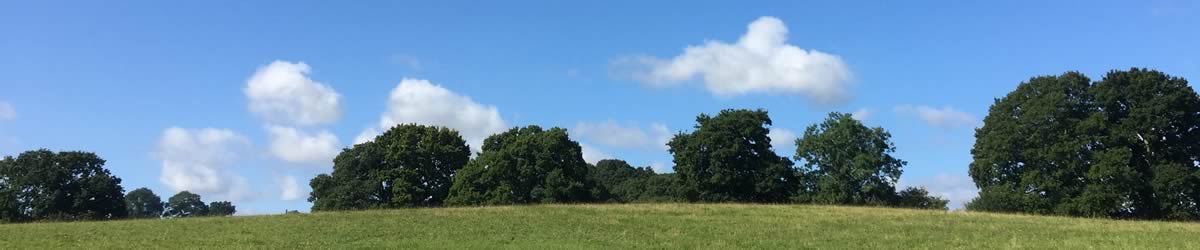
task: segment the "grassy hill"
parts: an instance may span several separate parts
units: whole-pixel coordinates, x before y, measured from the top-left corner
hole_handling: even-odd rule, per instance
[[[645,204],[641,205],[550,205],[503,207],[415,209],[355,212],[157,220],[18,224],[0,225],[0,249],[55,248],[178,248],[184,246],[208,248],[448,248],[549,248],[562,249],[595,248],[613,249],[636,248],[778,248],[782,249],[813,248],[1038,248],[1200,249],[1200,223],[1128,221],[877,208],[796,205],[686,204]]]

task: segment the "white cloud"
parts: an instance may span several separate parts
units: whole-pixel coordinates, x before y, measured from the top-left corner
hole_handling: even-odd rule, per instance
[[[851,113],[852,118],[853,118],[860,121],[864,121],[870,117],[874,112],[873,110],[866,108],[861,108]]]
[[[673,168],[662,162],[655,161],[650,164],[651,169],[652,169],[657,173],[671,173],[673,172]]]
[[[587,163],[596,164],[598,161],[608,159],[613,159],[613,157],[590,146],[586,144],[580,143],[582,154],[582,156]]]
[[[937,108],[923,105],[919,106],[906,105],[896,106],[895,111],[900,114],[914,115],[921,119],[931,126],[941,128],[950,128],[971,127],[981,125],[981,120],[970,114],[960,111],[948,106]]]
[[[307,64],[282,61],[275,61],[270,64],[262,67],[248,80],[244,93],[249,100],[249,110],[263,119],[272,123],[299,125],[314,125],[331,123],[337,120],[341,114],[339,101],[340,95],[327,85],[312,80],[308,76],[311,70]]]
[[[672,136],[665,124],[657,123],[653,123],[645,130],[633,124],[627,126],[623,126],[613,121],[608,121],[604,122],[579,122],[574,129],[570,130],[571,134],[579,139],[585,139],[609,146],[625,148],[656,148],[667,149],[666,144]]]
[[[15,107],[11,104],[7,102],[0,101],[0,121],[11,120],[16,119],[16,112]]]
[[[636,79],[653,86],[666,86],[682,83],[699,76],[709,91],[718,96],[733,96],[754,93],[776,93],[801,94],[821,103],[836,102],[849,97],[846,89],[851,77],[849,69],[839,56],[812,50],[806,50],[786,43],[788,29],[782,21],[774,17],[761,17],[748,25],[748,31],[733,44],[716,41],[708,41],[702,45],[687,47],[682,54],[668,60],[646,56],[631,59],[633,64],[640,64],[642,68],[631,74]]]
[[[978,196],[979,191],[970,177],[960,175],[941,174],[919,180],[911,184],[902,181],[896,186],[901,189],[912,186],[919,187],[925,187],[930,194],[936,196],[949,200],[948,208],[955,209],[961,209],[968,202]]]
[[[771,144],[780,155],[788,155],[792,153],[789,151],[794,151],[795,145],[795,141],[797,138],[797,134],[794,132],[788,129],[772,127],[769,132],[768,136],[771,140]],[[786,149],[793,149],[791,150],[784,150]]]
[[[175,191],[189,191],[202,194],[215,195],[232,200],[239,200],[245,197],[245,190],[246,182],[245,178],[231,173],[226,170],[226,166],[233,163],[240,153],[249,143],[246,138],[230,130],[209,128],[199,129],[188,129],[172,127],[164,130],[159,142],[157,155],[162,164],[160,181]]]
[[[282,160],[293,163],[302,163],[327,166],[332,164],[332,160],[340,151],[338,140],[335,135],[327,131],[321,131],[316,134],[310,134],[293,127],[277,126],[268,126],[267,129],[271,138],[271,143],[270,150],[274,156]]]
[[[281,190],[281,199],[287,201],[297,200],[305,197],[303,189],[297,180],[294,176],[285,176],[280,179],[279,183]]]
[[[483,105],[475,102],[469,97],[458,94],[426,80],[405,78],[391,92],[387,105],[387,109],[379,121],[379,130],[369,128],[356,137],[355,143],[364,142],[395,125],[411,123],[442,126],[458,130],[469,144],[473,150],[477,151],[481,148],[483,140],[490,135],[504,131],[508,127],[495,106]]]

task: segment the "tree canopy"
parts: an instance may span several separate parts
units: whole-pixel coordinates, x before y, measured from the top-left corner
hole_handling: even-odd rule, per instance
[[[796,161],[803,164],[800,170],[803,177],[811,184],[804,187],[799,200],[828,204],[885,205],[894,199],[895,185],[899,178],[906,162],[890,155],[896,150],[890,140],[891,134],[879,127],[868,128],[849,114],[833,112],[822,123],[809,126],[801,137],[796,140]]]
[[[771,120],[765,110],[730,110],[723,110],[714,117],[702,113],[696,119],[697,124],[693,133],[680,133],[673,137],[668,144],[675,163],[674,169],[679,179],[684,198],[693,201],[785,202],[793,195],[800,185],[791,161],[784,157],[778,156],[772,149],[768,126],[771,125]]]
[[[970,173],[981,190],[980,195],[967,206],[974,210],[1156,219],[1200,219],[1200,169],[1197,165],[1200,156],[1200,98],[1185,80],[1158,71],[1134,68],[1127,71],[1111,71],[1101,81],[1093,82],[1081,74],[1072,71],[1059,76],[1036,77],[1019,85],[1016,90],[995,101],[985,119],[985,125],[977,130]]]
[[[143,187],[131,191],[126,194],[126,199],[128,212],[128,216],[132,218],[158,218],[162,216],[165,204],[162,201],[160,197],[147,188]]]
[[[201,196],[187,191],[181,191],[168,199],[167,208],[165,216],[170,217],[192,217],[205,216],[209,214],[209,206],[204,203],[201,199]]]
[[[476,205],[542,203],[568,203],[601,200],[606,192],[588,178],[588,164],[583,160],[580,145],[569,138],[566,130],[561,128],[553,128],[545,130],[538,126],[529,126],[510,129],[505,132],[488,137],[484,142],[481,153],[461,170],[455,178],[447,203],[455,205]]]
[[[16,158],[6,157],[0,161],[0,219],[7,221],[26,221],[47,219],[62,220],[87,220],[124,218],[127,214],[126,203],[120,178],[114,176],[104,167],[105,161],[93,153],[73,151],[67,152],[54,152],[43,149],[20,153]]]
[[[607,159],[599,161],[589,173],[591,179],[609,191],[609,201],[626,203],[631,202],[667,201],[675,200],[675,184],[673,175],[656,174],[650,167],[633,167],[623,160]]]
[[[313,210],[327,210],[432,206],[440,206],[448,195],[454,176],[469,160],[470,149],[457,131],[446,128],[411,124],[406,124],[393,127],[370,142],[359,144],[345,150],[334,159],[334,173],[320,175],[309,182],[313,190],[309,199],[313,204]]]
[[[236,213],[236,207],[231,202],[227,201],[216,201],[212,202],[208,205],[209,209],[207,214],[211,216],[228,216],[232,215]]]

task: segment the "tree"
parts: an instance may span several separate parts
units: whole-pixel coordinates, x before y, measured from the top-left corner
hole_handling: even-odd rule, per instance
[[[545,130],[537,126],[527,126],[491,136],[485,140],[480,154],[459,172],[455,179],[447,203],[455,205],[478,205],[544,203],[563,203],[595,201],[606,192],[588,178],[588,164],[583,160],[579,144],[569,139],[566,129],[556,128]]]
[[[608,159],[599,161],[589,173],[592,180],[609,192],[611,201],[624,203],[633,202],[668,201],[675,200],[673,187],[675,189],[674,177],[657,174],[649,167],[643,167],[635,168],[622,160]]]
[[[57,153],[43,149],[21,153],[17,158],[5,157],[0,163],[0,197],[5,201],[0,201],[0,219],[8,221],[25,221],[49,219],[60,220],[88,220],[124,218],[127,214],[124,192],[120,178],[113,176],[104,166],[105,161],[93,153],[73,151]]]
[[[1050,76],[1033,78],[993,104],[982,128],[977,129],[970,174],[981,190],[980,196],[968,204],[968,209],[979,210],[1108,217],[1181,220],[1200,218],[1200,151],[1200,98],[1184,79],[1170,76],[1158,71],[1135,68],[1127,71],[1111,71],[1101,81],[1092,82],[1079,73],[1071,72],[1056,77]]]
[[[947,210],[948,200],[935,196],[931,196],[925,188],[912,187],[908,187],[896,194],[895,199],[890,204],[891,206],[907,208],[937,209],[942,210]]]
[[[455,174],[469,161],[470,149],[457,131],[442,127],[407,124],[393,127],[370,142],[359,144],[345,150],[334,159],[334,173],[319,175],[309,183],[313,189],[309,201],[314,203],[313,210],[332,210],[423,206],[428,207],[441,205],[448,194]]]
[[[674,169],[679,179],[683,198],[693,201],[783,202],[788,200],[800,186],[790,159],[778,156],[772,149],[771,142],[768,136],[771,120],[765,110],[722,110],[715,118],[702,113],[697,118],[696,130],[689,134],[681,133],[673,137],[668,144],[675,163]]]
[[[1089,137],[1097,132],[1092,126],[1097,121],[1088,91],[1090,79],[1076,72],[1069,72],[1059,76],[1048,76],[1036,77],[1019,85],[1016,90],[995,101],[984,120],[984,126],[976,130],[976,142],[972,150],[973,159],[969,173],[981,191],[979,196],[967,207],[975,210],[1048,214],[1066,209],[1057,205],[1065,204],[1066,199],[1077,196],[1083,191],[1077,183],[1085,177],[1091,156],[1088,146],[1094,140]]]
[[[893,200],[896,183],[906,162],[889,155],[895,151],[895,147],[890,141],[890,133],[879,127],[869,128],[853,118],[850,114],[833,112],[820,124],[809,126],[801,138],[796,140],[796,162],[802,162],[801,173],[809,183],[798,199],[802,201],[830,204],[875,205],[886,205]]]
[[[168,199],[167,210],[164,216],[171,217],[189,217],[204,216],[209,214],[209,207],[201,200],[201,196],[187,191],[182,191]]]
[[[228,216],[232,215],[236,213],[236,208],[231,202],[227,201],[216,201],[212,202],[208,205],[209,209],[207,214],[210,216]]]
[[[128,210],[128,216],[132,218],[158,218],[162,216],[164,208],[164,203],[162,202],[160,197],[153,193],[150,189],[144,187],[133,190],[126,195],[126,206]]]

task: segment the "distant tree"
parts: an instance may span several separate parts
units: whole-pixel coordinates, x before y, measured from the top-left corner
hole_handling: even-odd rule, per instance
[[[359,144],[345,150],[334,159],[334,173],[319,175],[309,183],[313,190],[309,199],[315,211],[376,208],[386,208],[441,205],[448,194],[455,174],[469,161],[470,149],[457,131],[441,127],[405,124],[395,126],[370,142]]]
[[[874,205],[887,205],[895,196],[895,184],[899,178],[906,162],[890,155],[896,150],[890,140],[890,133],[879,127],[869,128],[853,118],[850,114],[833,112],[821,123],[808,127],[801,138],[796,140],[796,161],[804,164],[801,168],[802,174],[809,184],[797,199],[810,202],[829,204]]]
[[[207,214],[210,216],[228,216],[232,215],[236,213],[236,208],[231,202],[227,201],[216,201],[212,202],[208,205],[209,209]]]
[[[610,195],[610,201],[626,203],[631,202],[676,201],[675,192],[676,185],[673,175],[664,175],[656,174],[650,167],[634,167],[622,160],[609,159],[599,161],[589,173],[591,179],[608,191]]]
[[[891,206],[907,208],[937,209],[942,210],[947,210],[948,200],[935,196],[931,196],[925,188],[913,187],[909,187],[897,193],[894,199],[896,199],[890,203]]]
[[[521,128],[514,128],[506,132],[494,135],[485,140],[480,154],[458,173],[446,203],[456,205],[476,205],[542,203],[565,203],[594,201],[605,192],[588,177],[588,164],[583,160],[579,144],[570,139],[565,129],[557,128],[545,130],[537,126],[529,126]]]
[[[159,196],[153,193],[150,189],[144,187],[133,190],[126,195],[126,199],[128,212],[128,216],[132,218],[158,218],[162,216],[165,204],[164,204]]]
[[[1158,71],[1135,68],[1127,71],[1111,71],[1101,81],[1093,82],[1081,74],[1072,71],[1060,76],[1035,77],[993,104],[982,128],[977,129],[970,174],[980,189],[980,195],[966,206],[972,210],[1130,218],[1188,220],[1200,219],[1200,120],[1200,98],[1184,79],[1170,76]]]
[[[120,178],[113,176],[104,166],[105,161],[92,153],[82,152],[54,152],[44,149],[22,153],[15,158],[6,156],[0,163],[0,201],[0,219],[7,221],[25,221],[49,219],[58,220],[84,220],[113,219],[126,217],[127,213],[123,189]]]
[[[697,117],[696,130],[689,134],[682,133],[675,136],[668,144],[673,155],[675,165],[674,169],[679,179],[684,198],[693,201],[782,202],[788,200],[800,186],[791,162],[787,158],[778,156],[772,149],[768,126],[772,124],[766,110],[724,110],[714,117],[702,114]]]
[[[187,191],[182,191],[168,199],[167,210],[164,216],[171,217],[191,217],[204,216],[209,214],[209,207],[201,200],[201,196]]]

